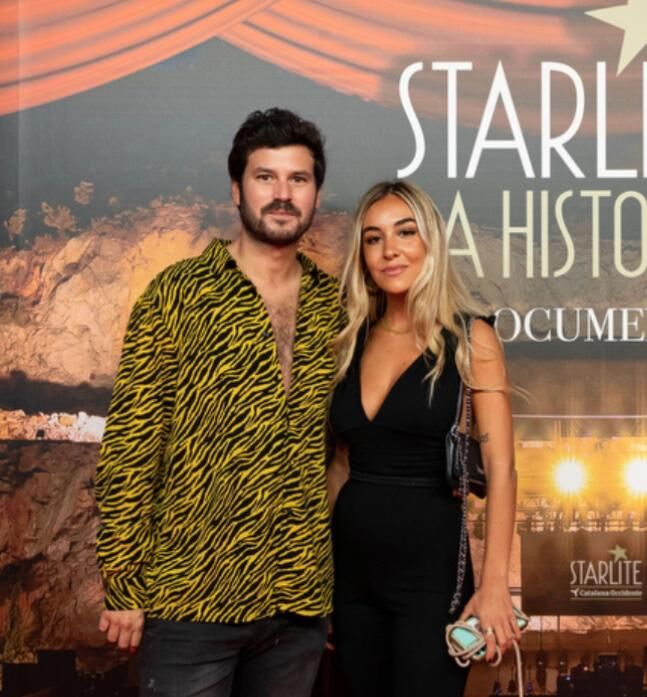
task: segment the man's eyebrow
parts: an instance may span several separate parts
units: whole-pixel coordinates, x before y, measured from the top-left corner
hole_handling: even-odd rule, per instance
[[[264,166],[256,166],[252,171],[253,174],[275,174],[276,170],[270,167]],[[300,176],[305,177],[310,179],[314,177],[313,173],[307,170],[296,170],[289,173],[290,177],[296,176]]]

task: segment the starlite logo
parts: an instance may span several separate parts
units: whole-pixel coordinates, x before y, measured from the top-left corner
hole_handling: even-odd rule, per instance
[[[605,60],[587,68],[549,59],[528,70],[524,90],[509,79],[503,59],[498,61],[493,74],[481,75],[482,68],[471,60],[437,60],[412,62],[402,70],[399,83],[400,102],[413,136],[414,154],[408,165],[397,169],[397,178],[413,177],[428,156],[427,137],[412,98],[416,91],[414,80],[426,79],[445,91],[445,144],[435,123],[427,123],[434,149],[430,157],[446,159],[446,178],[470,180],[495,174],[483,161],[497,151],[506,163],[507,180],[512,172],[533,184],[522,193],[517,187],[501,189],[500,207],[501,253],[501,278],[525,274],[525,278],[559,278],[590,262],[591,279],[601,278],[603,265],[624,278],[640,278],[647,272],[647,197],[644,193],[644,182],[647,178],[647,60],[621,83],[617,78],[639,55],[647,43],[647,0],[629,0],[627,4],[588,11],[591,21],[607,23],[611,37],[620,28],[624,33],[615,78],[609,74]],[[445,225],[451,255],[467,257],[479,279],[486,276],[466,194],[457,188]],[[626,88],[622,127],[642,135],[642,152],[637,138],[632,153],[620,149],[617,156],[634,166],[611,167],[610,150],[619,146],[608,111],[614,96],[608,96],[608,86],[626,85],[626,79],[635,80],[635,87]],[[474,84],[482,78],[489,86],[473,141],[470,129],[462,128],[463,100],[473,101]],[[528,106],[528,82],[534,80],[538,99],[534,130],[530,131],[520,106]],[[536,182],[551,182],[556,163],[579,185],[558,191]],[[595,158],[583,157],[583,144],[595,133]],[[626,190],[611,188],[607,180],[627,180]],[[513,264],[512,248],[525,252],[525,265],[519,259]],[[605,261],[601,240],[614,241]],[[539,147],[535,148],[529,137],[539,135]],[[457,229],[464,239],[462,246],[453,234]],[[581,224],[588,218],[589,230]]]
[[[618,600],[641,601],[643,596],[642,560],[632,560],[628,558],[626,549],[617,544],[608,552],[612,559],[593,562],[588,560],[575,560],[570,563],[571,578],[570,585],[571,600],[602,601],[612,599]]]

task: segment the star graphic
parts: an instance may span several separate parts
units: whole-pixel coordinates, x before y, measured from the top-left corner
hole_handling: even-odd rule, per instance
[[[615,563],[621,559],[628,560],[626,549],[622,548],[616,543],[616,547],[608,552],[615,557],[614,559]]]
[[[627,4],[615,6],[603,9],[588,11],[587,14],[594,18],[624,30],[624,38],[617,71],[618,76],[647,43],[647,0],[628,0]]]

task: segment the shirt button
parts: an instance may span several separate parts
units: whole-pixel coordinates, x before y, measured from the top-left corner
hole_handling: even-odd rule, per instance
[[[265,330],[262,335],[264,339],[268,339],[271,338],[272,334],[271,330]]]

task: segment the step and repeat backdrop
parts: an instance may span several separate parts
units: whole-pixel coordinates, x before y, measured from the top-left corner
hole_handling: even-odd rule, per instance
[[[15,696],[62,684],[66,694],[127,694],[137,682],[134,667],[106,644],[96,627],[103,597],[93,551],[97,520],[93,476],[126,321],[135,300],[155,274],[176,260],[199,254],[213,237],[232,239],[238,234],[238,213],[231,203],[225,158],[238,125],[252,110],[284,106],[317,123],[326,137],[329,168],[319,211],[301,249],[327,272],[338,275],[345,254],[351,214],[360,195],[379,179],[409,178],[428,190],[444,215],[453,260],[475,298],[495,311],[513,385],[519,496],[510,583],[516,600],[533,618],[524,640],[526,672],[517,676],[509,658],[498,671],[481,666],[471,674],[467,695],[503,694],[521,681],[536,693],[569,694],[585,681],[592,695],[639,694],[647,657],[647,350],[647,2],[640,0],[455,0],[391,2],[371,0],[87,1],[53,0],[46,3],[12,0],[0,8],[0,222],[0,639],[4,693]],[[470,537],[478,575],[484,535],[484,507],[470,502]],[[332,657],[327,655],[317,689],[321,695],[339,695]]]

